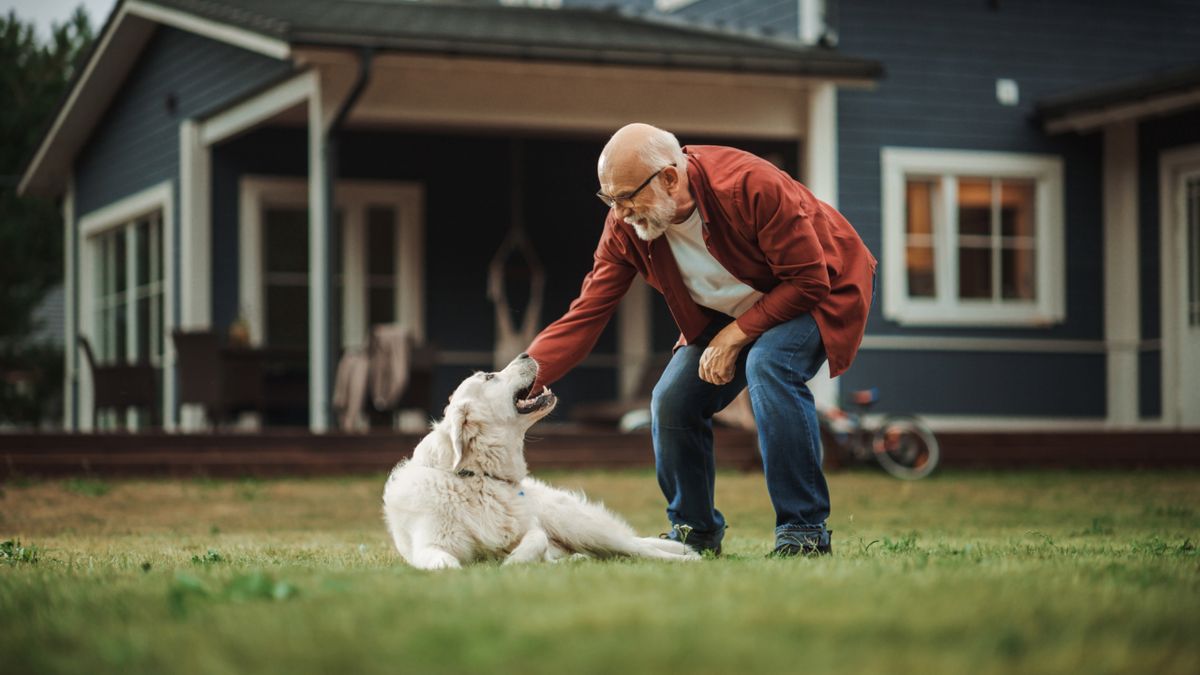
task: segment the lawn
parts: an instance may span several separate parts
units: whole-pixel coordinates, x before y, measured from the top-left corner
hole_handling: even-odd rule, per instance
[[[1065,473],[1061,472],[944,474],[920,483],[903,483],[872,472],[832,474],[835,556],[819,559],[767,560],[774,521],[760,475],[728,473],[718,478],[718,503],[730,522],[724,557],[689,565],[622,561],[581,561],[515,568],[486,563],[455,572],[427,573],[407,568],[389,548],[378,511],[383,476],[334,479],[250,481],[181,480],[10,482],[0,488],[0,550],[0,671],[7,673],[583,673],[669,672],[1022,673],[1200,673],[1200,474],[1192,472]],[[546,474],[553,483],[585,489],[649,534],[663,530],[662,502],[652,472]]]

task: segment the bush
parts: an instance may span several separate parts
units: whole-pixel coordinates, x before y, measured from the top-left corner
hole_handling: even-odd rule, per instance
[[[47,424],[58,424],[62,418],[64,356],[61,347],[50,345],[29,345],[0,347],[0,424],[37,428]]]

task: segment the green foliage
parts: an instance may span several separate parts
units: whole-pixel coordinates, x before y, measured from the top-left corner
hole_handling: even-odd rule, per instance
[[[17,344],[33,330],[32,311],[47,291],[62,280],[62,227],[59,206],[51,200],[18,197],[15,191],[20,175],[51,120],[76,68],[93,37],[87,13],[80,6],[67,22],[53,26],[49,40],[43,43],[39,40],[32,24],[21,21],[12,10],[0,19],[0,317],[0,343]]]
[[[22,545],[19,540],[8,540],[0,543],[0,561],[11,564],[22,563],[35,563],[39,561],[40,551],[36,545]]]
[[[289,600],[300,594],[294,585],[286,581],[278,581],[271,575],[260,570],[254,570],[248,573],[237,575],[224,584],[219,590],[215,590],[199,578],[189,574],[177,572],[168,589],[167,595],[168,607],[171,614],[179,619],[187,616],[190,607],[195,605],[197,600],[240,602],[267,600],[277,602]]]
[[[80,6],[67,22],[52,27],[49,41],[40,42],[32,24],[20,20],[12,10],[0,19],[0,318],[0,422],[35,427],[46,421],[59,419],[63,375],[61,350],[56,347],[26,344],[29,335],[38,328],[32,314],[47,292],[63,279],[63,231],[59,205],[52,200],[16,196],[20,175],[50,122],[85,49],[91,44],[92,32],[86,12]]]
[[[208,564],[225,562],[226,560],[222,557],[218,551],[210,548],[203,556],[197,555],[193,555],[191,559],[193,564]]]

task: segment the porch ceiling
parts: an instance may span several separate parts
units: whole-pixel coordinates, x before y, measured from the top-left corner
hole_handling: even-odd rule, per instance
[[[547,63],[406,54],[383,54],[375,59],[370,83],[348,117],[348,127],[482,129],[605,134],[634,119],[645,121],[682,133],[772,138],[801,138],[806,130],[809,82],[800,78],[766,75],[675,71],[629,66]],[[296,59],[320,70],[323,90],[336,100],[349,88],[357,75],[358,55],[346,50],[311,49],[295,51]],[[304,111],[297,111],[288,121],[303,125]]]

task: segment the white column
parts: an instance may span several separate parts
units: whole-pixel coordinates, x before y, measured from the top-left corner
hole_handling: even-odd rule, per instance
[[[637,278],[633,283],[619,305],[618,314],[618,358],[618,392],[621,400],[629,400],[633,397],[652,352],[652,330],[651,299],[649,288],[642,278]]]
[[[73,175],[68,178],[62,209],[64,236],[64,384],[63,388],[64,408],[63,429],[70,431],[78,430],[76,381],[79,360],[77,308],[78,304],[76,271],[77,241],[78,234],[75,218],[75,190]]]
[[[798,37],[801,42],[807,45],[815,45],[822,32],[823,22],[822,12],[825,4],[823,0],[798,0]]]
[[[804,173],[802,180],[816,197],[836,208],[838,201],[837,125],[836,88],[832,83],[819,83],[809,90],[805,144],[801,146],[804,151],[803,158]],[[809,384],[818,405],[826,406],[836,404],[839,393],[839,386],[837,381],[829,377],[829,366],[826,362]]]
[[[1138,143],[1136,122],[1122,122],[1105,127],[1104,134],[1103,184],[1104,200],[1103,232],[1104,252],[1105,338],[1107,354],[1107,421],[1109,426],[1117,427],[1135,425],[1138,419],[1138,351],[1140,332],[1138,218]]]
[[[327,369],[329,354],[327,319],[330,307],[326,281],[330,274],[323,245],[330,240],[330,224],[327,219],[325,184],[327,171],[325,149],[325,126],[319,80],[308,102],[309,158],[309,348],[310,430],[316,433],[326,432],[329,427],[330,386]]]
[[[181,149],[180,162],[180,180],[181,250],[185,253],[180,259],[182,326],[188,329],[206,329],[211,327],[211,229],[209,219],[208,191],[210,163],[208,150],[201,142],[199,125],[190,119],[181,123],[180,136]]]
[[[179,327],[185,330],[205,330],[211,328],[211,230],[209,218],[208,191],[210,163],[209,152],[201,139],[201,126],[193,120],[185,120],[180,127],[180,222],[178,246],[182,254],[179,258],[179,288],[180,318]],[[204,428],[204,415],[200,406],[188,405],[181,410],[180,428],[187,431],[196,431]],[[164,419],[168,425],[173,426],[174,372],[175,365],[173,341],[169,333],[164,336],[169,346],[166,353],[171,385],[168,398],[173,400],[169,413]]]

